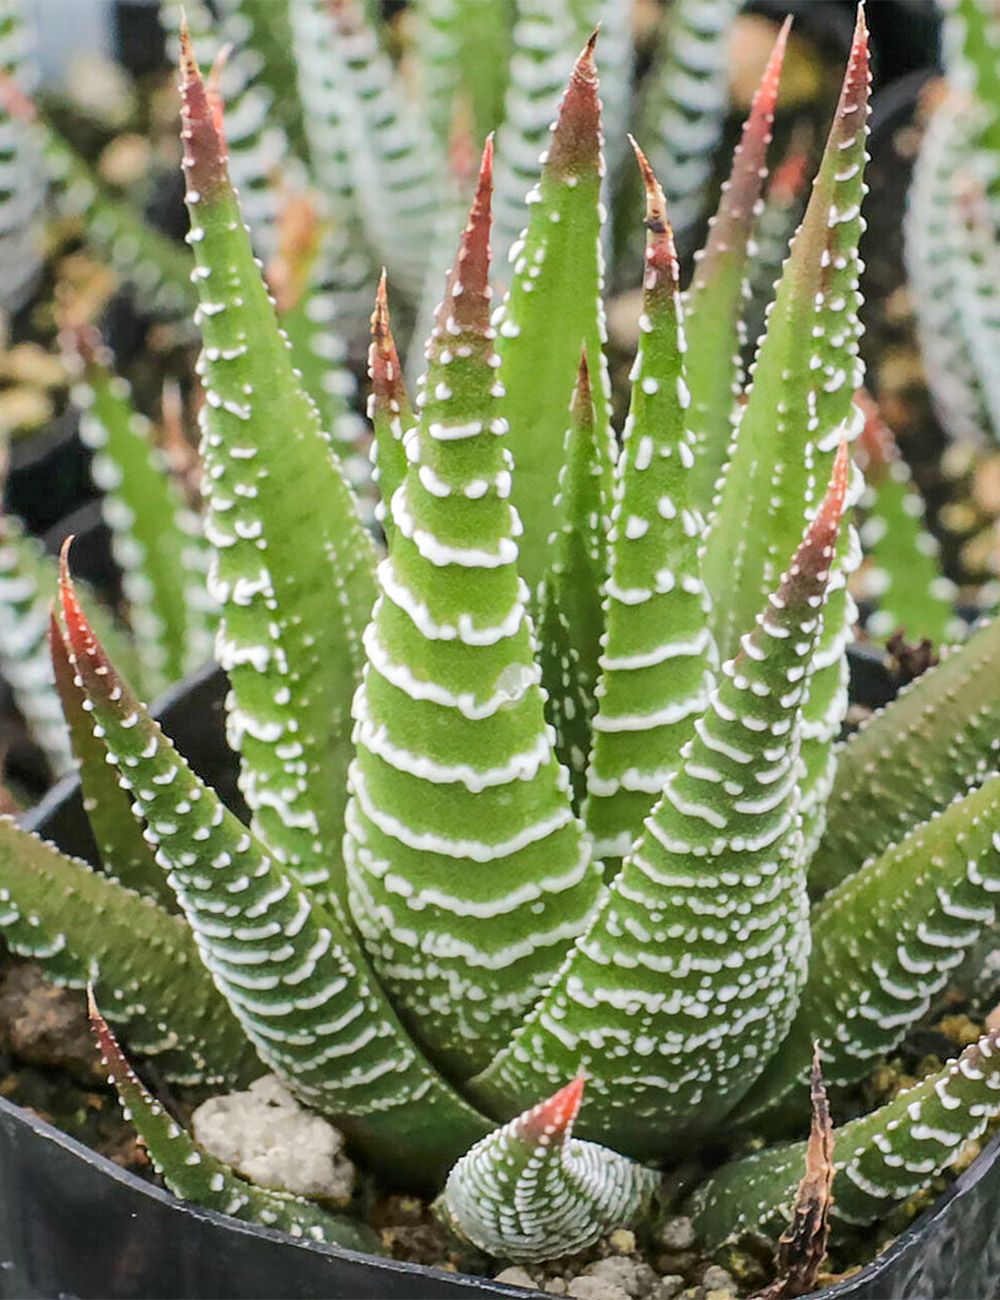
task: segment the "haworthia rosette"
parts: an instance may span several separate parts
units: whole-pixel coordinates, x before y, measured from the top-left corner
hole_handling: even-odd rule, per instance
[[[380,594],[366,638],[368,664],[354,703],[356,756],[350,772],[351,799],[345,843],[352,912],[379,977],[411,1032],[432,1057],[462,1076],[484,1067],[552,978],[566,944],[582,931],[598,886],[597,871],[570,805],[567,777],[554,752],[554,735],[545,723],[524,584],[517,571],[517,515],[510,502],[511,474],[489,314],[489,241],[492,146],[488,141],[472,209],[432,335],[418,427],[406,437],[407,474],[392,498],[391,550],[378,572]]]
[[[294,1094],[323,1113],[336,1116],[378,1165],[391,1155],[404,1177],[424,1178],[482,1134],[484,1123],[417,1054],[369,972],[353,933],[302,888],[281,861],[234,817],[193,773],[116,673],[90,628],[64,568],[62,583],[62,608],[74,667],[122,785],[183,911],[204,965],[261,1059],[284,1079]],[[406,1134],[406,1152],[399,1150],[401,1134]]]
[[[586,935],[575,944],[553,986],[487,1071],[470,1083],[470,1090],[493,1110],[517,1111],[526,1097],[546,1091],[558,1072],[581,1068],[591,1074],[584,1134],[642,1159],[674,1153],[691,1135],[711,1130],[747,1089],[788,1029],[806,973],[809,938],[799,801],[801,714],[847,487],[850,461],[842,443],[825,500],[737,659],[725,662],[719,683],[644,827],[644,833],[600,903]]]
[[[586,1250],[611,1229],[628,1226],[649,1202],[660,1176],[607,1148],[571,1137],[584,1089],[584,1078],[579,1078],[480,1141],[452,1169],[441,1198],[442,1217],[458,1233],[491,1255],[527,1263]]]
[[[639,347],[632,374],[631,404],[618,463],[610,540],[610,572],[604,587],[607,632],[600,659],[601,672],[588,783],[587,826],[595,841],[595,853],[612,871],[641,832],[643,820],[660,795],[695,721],[706,709],[716,656],[708,621],[709,607],[698,558],[705,524],[695,503],[696,442],[687,424],[690,396],[686,379],[684,324],[679,291],[679,271],[662,191],[643,154],[636,149],[646,193],[647,234]]]
[[[381,1254],[381,1243],[375,1231],[342,1215],[330,1214],[308,1200],[255,1185],[237,1176],[228,1166],[197,1145],[144,1086],[130,1066],[89,990],[88,995],[90,1020],[100,1053],[123,1109],[156,1169],[174,1195],[230,1216],[285,1231],[290,1235]]]
[[[190,47],[182,31],[182,131],[196,281],[201,302],[197,315],[204,342],[198,368],[207,396],[200,416],[206,500],[205,534],[214,552],[209,585],[223,612],[215,651],[232,682],[228,734],[242,756],[241,787],[264,838],[309,883],[328,890],[338,908],[343,884],[328,850],[341,836],[349,746],[349,697],[360,675],[362,632],[374,601],[373,548],[313,403],[301,388],[255,261],[226,168],[225,147]]]

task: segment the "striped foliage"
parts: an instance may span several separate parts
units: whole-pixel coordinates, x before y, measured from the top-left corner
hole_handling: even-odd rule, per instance
[[[1000,216],[1000,28],[989,0],[947,0],[944,35],[948,89],[930,115],[914,169],[904,229],[906,257],[927,381],[941,422],[950,437],[980,445],[996,439],[1000,423],[1000,386],[994,362],[1000,329],[1000,311],[996,283],[1000,254],[998,231]]]
[[[44,236],[39,220],[45,199],[44,169],[41,164],[42,141],[39,134],[17,117],[17,102],[33,90],[37,74],[30,35],[21,0],[4,0],[0,7],[0,70],[5,81],[0,96],[0,308],[9,313],[19,308],[34,288],[44,260]]]
[[[936,645],[952,638],[961,639],[964,629],[953,610],[956,587],[941,571],[938,541],[926,530],[924,501],[896,444],[894,436],[870,396],[858,394],[866,417],[858,445],[860,465],[865,476],[866,490],[859,503],[864,519],[859,531],[865,562],[857,577],[857,596],[874,607],[866,622],[867,632],[881,638],[902,628],[912,641],[927,637]]]
[[[197,519],[168,475],[165,457],[157,447],[148,421],[134,409],[128,384],[108,371],[110,356],[88,332],[81,329],[75,340],[76,379],[71,398],[80,415],[80,438],[92,450],[91,473],[102,494],[102,514],[111,532],[113,557],[121,569],[129,621],[143,669],[144,690],[155,693],[201,665],[211,655],[213,605],[206,588],[208,555]]]
[[[366,638],[367,668],[354,704],[356,757],[351,772],[345,851],[353,915],[381,979],[411,1030],[431,1055],[465,1076],[486,1065],[553,977],[566,944],[582,931],[599,879],[570,804],[565,773],[558,763],[543,713],[524,586],[517,572],[516,515],[510,504],[510,472],[489,317],[488,252],[492,149],[488,143],[473,210],[437,317],[417,427],[406,435],[407,473],[391,499],[392,532],[389,556],[379,567],[379,597]]]
[[[440,1211],[459,1235],[495,1256],[532,1261],[583,1247],[644,1213],[663,1163],[689,1155],[692,1142],[800,1135],[814,1038],[834,1084],[854,1083],[923,1016],[953,967],[995,921],[1000,805],[996,771],[1000,631],[982,629],[838,751],[850,609],[844,579],[856,556],[847,513],[858,490],[848,445],[858,430],[858,241],[868,86],[866,32],[860,21],[829,143],[761,341],[745,406],[733,401],[743,286],[753,273],[749,213],[759,198],[782,42],[767,69],[687,307],[697,326],[686,332],[669,209],[653,170],[637,150],[647,201],[640,345],[620,454],[613,449],[601,341],[601,138],[593,39],[571,70],[502,308],[491,313],[491,139],[410,405],[388,314],[393,265],[376,294],[369,359],[374,456],[386,553],[376,555],[334,444],[308,394],[322,371],[293,365],[295,340],[319,342],[349,296],[347,279],[312,298],[320,225],[286,226],[267,294],[230,180],[220,113],[182,36],[184,159],[202,348],[205,533],[222,621],[216,651],[232,682],[228,723],[253,821],[245,828],[175,752],[100,644],[65,571],[51,648],[107,876],[0,824],[0,899],[11,942],[72,984],[97,970],[97,997],[135,1045],[168,1045],[189,1070],[234,1076],[256,1057],[302,1101],[335,1119],[380,1173],[407,1187],[445,1188]],[[351,122],[379,118],[380,192],[404,202],[422,154],[385,91],[389,62],[360,7],[307,3],[280,9],[294,33],[309,149],[346,248],[370,274],[370,230],[354,224],[361,189]],[[938,1174],[1000,1108],[991,1036],[912,1092],[838,1130],[836,1205],[843,1221],[867,1221]],[[365,1244],[360,1230],[247,1190],[228,1169],[209,1163],[140,1090],[98,1022],[118,1085],[173,1187],[218,1209]],[[691,1206],[708,1243],[780,1224],[802,1168],[796,1145],[722,1167]],[[418,202],[400,223],[399,263],[426,260],[437,233],[413,244],[425,215]],[[710,447],[720,482],[707,538],[705,492],[697,468]],[[425,12],[443,37],[470,14],[440,4]],[[580,25],[592,11],[571,0],[548,15]]]
[[[664,33],[657,52],[658,56],[647,83],[639,126],[653,168],[664,180],[668,202],[677,232],[686,233],[704,212],[705,196],[714,168],[714,155],[724,129],[729,87],[729,34],[740,7],[739,0],[675,0],[663,17]]]
[[[745,636],[740,655],[723,666],[722,677],[633,849],[554,984],[509,1045],[472,1086],[492,1109],[545,1091],[549,1082],[581,1066],[593,1075],[583,1131],[635,1156],[667,1154],[691,1133],[704,1132],[730,1111],[752,1079],[752,1063],[772,1055],[787,1030],[806,974],[809,934],[800,818],[801,718],[847,486],[849,456],[842,444],[827,497],[753,632]]]
[[[690,399],[686,378],[684,327],[680,303],[677,261],[661,188],[641,152],[638,160],[645,179],[647,238],[640,343],[633,373],[631,405],[617,468],[608,577],[605,587],[607,630],[600,661],[601,674],[588,785],[587,823],[598,854],[612,870],[640,833],[643,819],[662,790],[695,718],[704,713],[713,679],[714,643],[707,621],[708,605],[698,554],[704,523],[693,500],[692,481],[696,444],[686,422]]]
[[[834,1130],[833,1216],[849,1225],[868,1225],[892,1206],[923,1189],[930,1172],[942,1170],[959,1158],[966,1143],[983,1135],[990,1118],[1000,1110],[1000,1032],[991,1031],[938,1072],[902,1092],[876,1112],[852,1120]],[[727,1166],[698,1191],[690,1207],[698,1233],[710,1249],[747,1234],[771,1237],[787,1226],[803,1167],[805,1142],[770,1149]]]
[[[659,1178],[655,1173],[602,1146],[571,1137],[584,1089],[584,1078],[578,1078],[551,1097],[523,1113],[476,1144],[451,1170],[441,1200],[443,1216],[456,1232],[486,1252],[519,1261],[529,1262],[584,1250],[610,1228],[632,1221],[654,1192]]]

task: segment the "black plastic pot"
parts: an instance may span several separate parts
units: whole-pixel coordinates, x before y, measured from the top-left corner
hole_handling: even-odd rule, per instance
[[[187,1205],[122,1169],[30,1114],[0,1099],[0,1300],[17,1298],[107,1297],[113,1300],[220,1297],[381,1297],[387,1300],[434,1300],[465,1296],[514,1297],[533,1294],[480,1278],[466,1277],[300,1241]],[[953,1187],[874,1263],[842,1283],[814,1295],[821,1300],[1000,1300],[1000,1135]],[[220,670],[209,667],[163,697],[156,713],[196,770],[211,781],[236,811],[246,813],[235,791],[236,763],[225,744],[221,721],[226,682]],[[32,812],[24,823],[74,853],[88,854],[93,848],[74,778],[66,778]]]

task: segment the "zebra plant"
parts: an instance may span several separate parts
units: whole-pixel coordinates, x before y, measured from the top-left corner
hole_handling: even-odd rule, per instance
[[[239,1085],[269,1068],[303,1104],[336,1120],[368,1167],[396,1186],[439,1192],[446,1222],[492,1256],[530,1261],[578,1249],[645,1212],[663,1166],[696,1144],[798,1138],[807,1129],[814,1043],[837,1104],[918,1023],[995,914],[1000,881],[1000,785],[994,754],[1000,715],[1000,624],[983,628],[838,751],[834,742],[846,709],[844,648],[854,613],[844,587],[857,547],[845,515],[860,489],[848,446],[859,430],[858,259],[869,81],[866,31],[861,17],[828,144],[741,401],[734,402],[742,289],[784,45],[780,39],[751,112],[695,284],[682,298],[668,210],[653,170],[635,147],[647,201],[641,336],[621,448],[609,429],[599,293],[601,139],[593,38],[574,66],[513,258],[510,294],[491,311],[492,142],[487,140],[471,210],[426,350],[427,371],[410,405],[382,291],[373,318],[371,414],[387,553],[376,552],[277,322],[229,178],[221,120],[182,33],[183,140],[205,395],[202,422],[209,585],[222,613],[215,651],[231,682],[229,728],[252,821],[245,827],[173,749],[94,633],[63,557],[60,615],[50,625],[55,670],[105,864],[102,873],[0,820],[0,918],[8,943],[69,985],[91,983],[100,1047],[138,1130],[174,1191],[233,1214],[357,1247],[379,1245],[359,1221],[242,1180],[172,1122],[129,1069],[106,1021],[175,1076]],[[903,1095],[834,1132],[834,1215],[866,1224],[946,1168],[1000,1109],[994,1034]],[[783,1222],[802,1170],[804,1142],[734,1160],[703,1182],[690,1206],[707,1249]]]

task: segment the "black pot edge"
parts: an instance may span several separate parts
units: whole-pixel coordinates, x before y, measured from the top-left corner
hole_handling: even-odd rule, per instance
[[[41,1140],[53,1143],[127,1189],[169,1208],[172,1214],[193,1216],[195,1221],[243,1236],[261,1235],[278,1246],[325,1255],[332,1260],[350,1260],[393,1278],[408,1276],[434,1286],[457,1288],[440,1291],[441,1295],[477,1294],[489,1296],[525,1298],[542,1294],[472,1275],[458,1274],[309,1241],[296,1240],[279,1231],[251,1224],[185,1202],[123,1169],[45,1121],[0,1097],[0,1114],[24,1124]],[[1000,1161],[1000,1136],[998,1132],[967,1170],[918,1218],[877,1257],[856,1274],[811,1295],[810,1300],[877,1300],[883,1293],[876,1289],[883,1278],[891,1286],[891,1274],[921,1239],[931,1237],[936,1226],[950,1215],[952,1203],[972,1190],[989,1169]],[[183,703],[194,687],[204,688],[221,673],[216,664],[210,661],[168,690],[153,703],[152,711],[170,731],[170,714]],[[78,778],[71,773],[61,779],[22,819],[26,829],[35,830],[56,815],[61,806],[77,794]],[[870,650],[862,657],[875,659],[879,656]],[[435,1295],[439,1293],[422,1289],[420,1295]]]
[[[474,1293],[506,1298],[532,1297],[537,1293],[465,1274],[459,1274],[356,1251],[335,1245],[294,1238],[281,1231],[250,1223],[181,1200],[168,1191],[129,1172],[29,1111],[0,1097],[0,1121],[5,1116],[28,1129],[42,1143],[54,1145],[83,1161],[112,1181],[136,1195],[155,1202],[173,1214],[189,1218],[200,1224],[208,1224],[235,1237],[252,1236],[273,1242],[282,1249],[329,1257],[330,1261],[347,1260],[387,1275],[411,1275],[415,1272],[431,1281],[443,1283],[440,1296]]]

